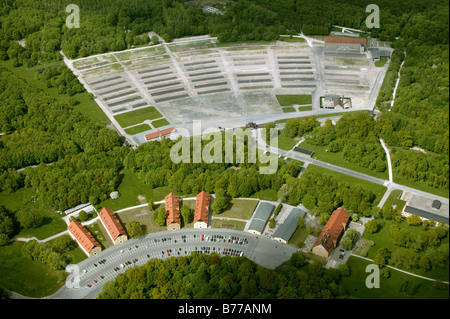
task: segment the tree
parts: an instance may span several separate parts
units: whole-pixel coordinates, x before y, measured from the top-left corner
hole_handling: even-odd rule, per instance
[[[127,231],[131,238],[137,238],[143,235],[144,235],[143,225],[138,221],[134,220],[131,220],[127,225]]]
[[[26,211],[21,211],[18,215],[18,219],[22,227],[26,229],[35,228],[37,228],[43,224],[44,219],[45,218],[38,213],[39,212],[28,210],[24,210]]]
[[[185,224],[192,223],[194,215],[193,209],[192,211],[188,206],[182,206],[181,209],[181,215]]]
[[[87,213],[83,210],[81,210],[78,215],[78,220],[81,222],[87,221],[89,217]]]
[[[416,214],[413,214],[406,218],[408,225],[412,225],[416,226],[417,225],[421,225],[422,223],[422,221],[420,217]]]
[[[270,228],[274,228],[276,223],[274,218],[271,218],[269,221],[269,226]]]
[[[226,196],[225,191],[221,188],[220,188],[216,190],[214,201],[211,207],[213,214],[219,214],[223,212],[227,208],[229,204],[229,200]]]
[[[365,230],[368,232],[366,233],[372,234],[378,231],[379,227],[379,224],[377,220],[375,219],[371,219],[373,220],[369,220],[365,225]]]
[[[167,213],[164,207],[159,208],[161,209],[156,210],[153,214],[153,219],[157,225],[162,226],[166,225]]]

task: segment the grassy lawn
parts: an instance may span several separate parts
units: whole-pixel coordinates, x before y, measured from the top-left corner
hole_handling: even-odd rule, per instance
[[[167,226],[160,226],[155,223],[153,219],[153,215],[154,211],[150,211],[146,205],[145,207],[132,209],[119,213],[116,215],[121,222],[126,231],[128,223],[134,220],[138,221],[144,228],[144,233],[152,233],[167,230]],[[164,204],[160,204],[156,209],[164,206]]]
[[[106,231],[100,221],[96,221],[96,222],[86,226],[87,230],[90,232],[97,242],[101,245],[102,249],[103,250],[109,247],[114,245],[113,243],[107,234]]]
[[[312,105],[310,106],[299,106],[298,109],[299,112],[307,111],[311,111],[312,109]]]
[[[246,223],[241,221],[230,220],[212,219],[211,223],[211,227],[214,228],[225,228],[243,231],[245,227]]]
[[[0,286],[26,296],[38,298],[50,295],[56,292],[59,288],[63,286],[65,282],[64,271],[54,271],[45,265],[24,257],[22,253],[25,242],[14,242],[0,247]]]
[[[120,194],[120,197],[117,199],[108,199],[100,203],[97,208],[108,207],[114,211],[129,207],[138,205],[142,204],[139,200],[138,196],[142,195],[148,198],[147,196],[151,190],[149,187],[139,180],[137,176],[131,171],[124,169],[122,173],[122,179],[120,184],[117,190]]]
[[[380,60],[375,62],[375,66],[378,67],[383,67],[386,63],[388,59],[384,57],[382,58],[380,58]]]
[[[383,196],[387,189],[385,186],[373,183],[363,180],[341,173],[323,168],[315,165],[309,164],[306,170],[315,170],[332,176],[338,179],[349,183],[362,185],[371,191],[376,195],[376,198],[373,205],[377,205]]]
[[[389,224],[395,223],[401,228],[407,228],[417,233],[421,231],[423,227],[417,226],[410,227],[412,226],[407,225],[406,220],[399,223],[394,221],[385,220],[384,226],[376,233],[372,234],[364,233],[362,238],[373,241],[375,244],[369,249],[368,253],[367,258],[373,259],[377,251],[382,248],[387,248],[392,252],[399,248],[399,246],[395,245],[392,240],[392,237],[389,232]],[[434,269],[428,271],[424,271],[419,269],[403,269],[416,274],[435,279],[449,281],[449,263],[447,258],[446,267],[442,268],[437,267]],[[440,245],[449,243],[449,238],[448,236],[442,240]],[[418,251],[417,255],[422,255],[425,253],[423,251]]]
[[[258,200],[233,199],[231,199],[229,208],[220,214],[216,215],[219,217],[228,217],[242,219],[250,219],[258,203]]]
[[[127,134],[134,135],[143,132],[151,130],[151,127],[147,124],[142,124],[124,130]]]
[[[293,107],[283,107],[282,109],[283,113],[287,113],[296,112],[296,109]]]
[[[250,196],[251,198],[262,199],[260,200],[277,201],[278,199],[278,192],[275,190],[271,189],[267,189],[265,190],[261,190],[257,192]]]
[[[43,64],[28,69],[24,66],[18,67],[13,67],[12,63],[9,59],[8,61],[0,61],[0,66],[4,66],[26,81],[33,86],[40,89],[53,98],[63,103],[67,103],[71,97],[69,96],[66,94],[58,94],[58,88],[47,88],[46,83],[34,78],[37,69],[50,66],[54,67],[60,64],[64,64],[64,61],[56,61]],[[76,101],[77,100],[81,103],[74,107],[86,117],[102,125],[106,125],[109,121],[107,117],[88,92],[86,90],[85,92],[76,94],[72,96]]]
[[[162,115],[153,107],[146,107],[141,109],[120,114],[114,117],[117,121],[122,127],[126,127],[141,123],[142,123],[146,120],[151,120],[162,117]]]
[[[449,190],[447,189],[439,189],[423,184],[419,182],[414,182],[407,180],[403,178],[400,178],[396,176],[395,167],[393,172],[394,178],[394,182],[403,185],[420,190],[426,192],[441,196],[447,198],[449,198]]]
[[[398,211],[402,211],[404,206],[406,205],[406,201],[401,200],[398,198],[402,195],[402,191],[400,190],[393,190],[387,199],[384,205],[395,205],[395,210]]]
[[[351,275],[348,277],[343,277],[341,281],[348,295],[358,298],[367,299],[406,299],[410,298],[427,299],[449,298],[448,284],[446,290],[441,290],[437,289],[433,286],[433,282],[419,278],[391,269],[390,269],[390,278],[386,279],[380,275],[380,288],[374,288],[370,289],[365,286],[365,281],[369,273],[364,272],[366,267],[370,262],[353,256],[348,259],[347,265],[351,268]],[[413,296],[406,296],[399,293],[398,286],[399,281],[401,278],[406,279],[413,283],[417,286],[417,290]]]
[[[284,130],[280,130],[282,131],[279,131],[278,140],[278,148],[284,150],[290,150],[299,142],[301,138],[299,137],[291,138],[287,136]]]
[[[339,166],[379,178],[387,180],[389,178],[387,169],[385,172],[381,173],[374,171],[356,164],[345,161],[343,157],[341,152],[334,153],[326,151],[327,147],[325,146],[318,146],[310,144],[306,141],[298,145],[301,147],[310,150],[314,151],[313,157],[319,160]],[[385,166],[387,167],[387,161]]]
[[[67,226],[65,222],[60,218],[64,216],[59,214],[52,209],[48,207],[43,204],[38,200],[34,202],[29,202],[23,206],[20,210],[16,212],[16,215],[23,211],[33,211],[37,213],[44,218],[43,225],[37,228],[31,229],[23,229],[14,237],[35,237],[39,239],[44,239],[51,236],[66,230]]]
[[[30,202],[32,198],[36,193],[32,188],[22,188],[12,193],[0,192],[0,206],[4,206],[6,208],[11,211],[16,211],[23,207],[26,203]]]
[[[163,118],[163,119],[156,120],[151,123],[155,128],[158,128],[163,126],[171,124],[167,121],[167,120]]]
[[[290,106],[294,104],[304,105],[305,104],[312,104],[312,96],[310,95],[276,95],[276,97],[281,107],[282,106]]]
[[[4,192],[0,193],[0,206],[3,206],[9,210],[15,212],[16,215],[23,211],[33,211],[44,217],[43,225],[34,229],[21,229],[19,233],[14,237],[35,237],[39,239],[44,239],[67,229],[65,222],[61,219],[62,215],[58,214],[55,210],[43,204],[38,200],[32,202],[35,191],[31,188],[23,188],[11,193],[6,193]]]

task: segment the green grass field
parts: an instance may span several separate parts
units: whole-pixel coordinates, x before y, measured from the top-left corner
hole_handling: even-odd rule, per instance
[[[318,146],[310,144],[306,141],[298,145],[301,147],[310,150],[314,151],[313,157],[319,160],[339,166],[356,171],[379,178],[388,180],[389,176],[388,171],[381,173],[374,171],[356,164],[345,161],[341,152],[336,153],[328,152],[326,151],[327,147],[325,146]],[[387,160],[386,162],[386,168],[387,166]]]
[[[163,118],[164,119],[159,119],[154,121],[153,120],[151,124],[156,128],[162,127],[163,126],[171,124],[167,121],[167,120]]]
[[[258,200],[233,199],[232,198],[230,202],[230,206],[228,209],[217,215],[219,217],[228,217],[242,219],[249,219],[252,215],[258,203]]]
[[[439,290],[433,286],[433,282],[419,278],[391,269],[390,270],[390,278],[386,279],[380,275],[380,288],[367,288],[365,282],[369,273],[364,272],[367,266],[372,262],[351,256],[348,260],[347,264],[351,271],[351,275],[348,277],[342,277],[341,282],[347,293],[347,295],[363,299],[407,299],[411,298],[418,299],[449,299],[449,290],[447,284],[445,290]],[[413,283],[417,286],[417,290],[413,296],[402,295],[399,291],[398,286],[400,278],[406,279]]]
[[[392,237],[389,233],[389,224],[395,223],[401,228],[407,228],[418,234],[422,229],[420,226],[411,227],[407,225],[406,220],[400,223],[393,221],[386,220],[384,226],[377,232],[373,234],[364,233],[362,238],[373,241],[376,244],[370,248],[366,257],[372,259],[374,258],[377,251],[382,248],[388,248],[391,252],[395,250],[399,247],[392,242]],[[404,269],[409,272],[410,272],[430,278],[448,281],[449,279],[449,263],[447,258],[446,267],[442,268],[436,268],[428,271],[424,271],[419,269]],[[448,244],[449,240],[448,235],[446,238],[442,239],[441,244]],[[416,255],[422,255],[425,253],[423,251],[419,251]]]
[[[382,58],[378,61],[375,62],[375,66],[378,67],[383,67],[386,63],[388,59],[384,57]]]
[[[276,95],[276,97],[281,107],[282,106],[290,106],[294,104],[304,105],[307,104],[312,104],[312,96],[310,95]]]
[[[400,190],[393,190],[387,199],[384,205],[395,205],[395,210],[398,211],[402,211],[404,206],[406,205],[406,201],[401,200],[398,198],[402,195],[402,191]]]
[[[137,124],[142,123],[146,120],[151,120],[162,117],[162,115],[153,107],[146,107],[141,109],[120,114],[114,117],[117,121],[122,127],[126,127]]]
[[[307,111],[311,111],[312,109],[312,105],[310,106],[299,106],[298,109],[299,112]]]
[[[230,220],[226,220],[214,219],[211,222],[211,227],[214,228],[226,228],[230,229],[239,230],[243,231],[245,227],[246,223],[241,221]]]
[[[151,130],[150,126],[147,124],[142,124],[124,130],[127,134],[134,135],[143,132]]]
[[[282,109],[283,113],[287,113],[296,112],[296,109],[293,107],[283,107]]]

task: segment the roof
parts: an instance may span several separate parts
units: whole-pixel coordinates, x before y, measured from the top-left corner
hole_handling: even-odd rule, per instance
[[[294,149],[293,150],[297,152],[302,153],[306,155],[311,156],[314,154],[314,151],[309,150],[302,148],[298,147],[294,147]]]
[[[249,226],[248,230],[253,230],[258,231],[262,233],[267,222],[275,206],[271,204],[266,202],[260,202],[255,212],[251,222]]]
[[[339,237],[345,228],[350,216],[349,215],[345,208],[341,207],[334,211],[331,216],[322,230],[313,247],[317,246],[322,245],[325,249],[329,253],[336,247]]]
[[[68,226],[68,230],[73,236],[77,241],[79,245],[83,247],[85,251],[89,252],[95,247],[100,247],[100,245],[95,239],[92,235],[80,222],[76,221],[72,221]]]
[[[437,222],[444,222],[448,224],[449,224],[449,218],[436,214],[425,211],[411,206],[406,206],[404,210],[407,213],[411,214],[415,214],[423,218],[430,219],[432,219]]]
[[[166,221],[166,225],[169,225],[173,223],[177,223],[181,225],[180,211],[179,208],[179,197],[173,193],[169,193],[165,198],[165,209],[168,214]]]
[[[299,217],[304,217],[306,213],[302,210],[298,208],[293,208],[287,217],[282,224],[278,226],[278,227],[274,233],[273,237],[278,238],[280,238],[286,241],[288,241],[291,237],[297,228],[299,223],[298,218]]]
[[[113,240],[114,240],[121,235],[126,235],[126,233],[123,228],[116,216],[115,216],[113,211],[110,209],[105,207],[100,211],[99,215],[107,231],[110,235]]]
[[[365,44],[367,43],[367,39],[365,38],[357,38],[339,37],[325,37],[325,43],[350,43],[361,44]]]
[[[438,200],[434,200],[432,203],[432,208],[440,209],[441,206],[441,202]]]
[[[174,127],[171,127],[166,129],[159,131],[161,130],[156,129],[155,132],[153,132],[149,134],[145,135],[145,139],[148,140],[149,140],[160,137],[167,135],[173,132],[174,131]]]
[[[203,191],[197,195],[196,202],[194,217],[193,223],[194,222],[195,223],[198,221],[202,221],[206,223],[208,222],[209,208],[210,200],[210,196],[207,192]]]

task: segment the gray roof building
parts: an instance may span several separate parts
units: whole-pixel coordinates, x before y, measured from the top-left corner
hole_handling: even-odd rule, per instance
[[[436,214],[425,211],[414,207],[408,206],[406,206],[404,210],[404,212],[411,214],[415,214],[419,216],[420,217],[428,219],[432,219],[437,222],[444,222],[447,224],[449,224],[449,218]]]
[[[298,208],[293,208],[286,219],[285,220],[281,225],[279,225],[275,232],[273,236],[274,238],[275,239],[282,242],[287,243],[297,228],[299,223],[298,218],[299,217],[304,217],[306,213],[302,210]]]
[[[249,232],[260,235],[263,231],[272,212],[275,206],[271,204],[266,202],[260,202],[255,212],[251,222],[249,226],[248,231]]]

